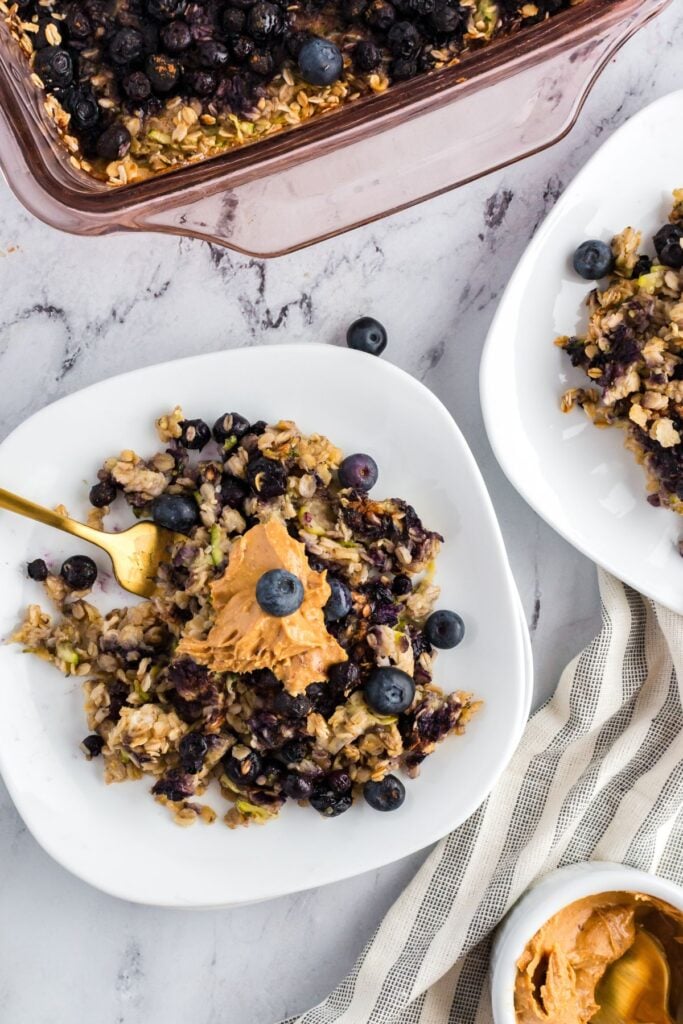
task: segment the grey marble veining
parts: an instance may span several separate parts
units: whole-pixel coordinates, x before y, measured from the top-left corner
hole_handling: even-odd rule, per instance
[[[45,403],[113,373],[177,356],[228,347],[308,339],[341,345],[346,324],[357,315],[371,313],[386,323],[392,339],[386,356],[428,384],[453,412],[479,462],[496,506],[534,641],[537,701],[550,693],[564,664],[591,636],[600,622],[594,568],[543,524],[510,487],[497,466],[484,435],[477,390],[478,358],[497,300],[528,239],[573,176],[606,136],[649,101],[682,85],[683,5],[678,0],[626,46],[602,75],[571,134],[551,150],[387,220],[297,254],[264,263],[186,239],[149,235],[124,235],[85,240],[56,233],[26,214],[4,186],[0,190],[0,438]],[[5,1024],[187,1024],[265,1024],[318,1000],[351,966],[354,956],[423,859],[422,853],[360,878],[266,904],[223,912],[175,912],[131,906],[98,893],[59,868],[31,839],[0,783],[0,1019]]]

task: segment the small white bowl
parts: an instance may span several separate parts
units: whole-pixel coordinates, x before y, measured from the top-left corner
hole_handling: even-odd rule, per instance
[[[529,941],[544,923],[564,907],[582,898],[606,892],[640,892],[659,898],[683,913],[683,888],[670,881],[624,865],[595,861],[570,865],[553,872],[532,885],[514,906],[501,925],[495,939],[491,956],[491,986],[493,1017],[496,1024],[516,1024],[514,993],[518,959]]]

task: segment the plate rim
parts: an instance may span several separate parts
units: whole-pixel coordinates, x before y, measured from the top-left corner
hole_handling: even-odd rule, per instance
[[[518,261],[498,304],[483,346],[479,369],[479,395],[485,430],[494,455],[506,478],[537,515],[582,555],[649,599],[678,614],[683,610],[673,607],[649,586],[636,581],[631,572],[624,573],[612,559],[592,550],[583,537],[569,526],[559,526],[542,502],[532,497],[524,481],[524,476],[507,456],[507,449],[501,441],[502,434],[498,429],[494,408],[497,389],[493,384],[495,373],[491,368],[495,355],[497,340],[511,296],[516,293],[518,280],[524,271],[531,253],[536,251],[561,217],[575,187],[580,185],[603,156],[622,135],[632,132],[639,121],[649,119],[661,108],[683,104],[683,88],[668,93],[642,108],[630,117],[603,142],[569,183],[560,198],[535,231]]]
[[[435,832],[423,833],[404,845],[398,854],[378,857],[366,867],[341,873],[335,872],[309,884],[304,881],[291,885],[274,884],[260,897],[204,903],[170,894],[168,899],[146,898],[143,893],[132,891],[115,879],[103,881],[87,860],[84,865],[69,858],[69,848],[53,845],[49,827],[45,827],[31,809],[27,810],[8,763],[7,754],[0,743],[0,773],[15,807],[32,836],[45,852],[69,873],[106,894],[135,904],[176,909],[215,909],[247,905],[342,881],[386,866],[411,855],[438,841],[469,818],[487,798],[506,770],[523,734],[533,690],[533,667],[528,631],[522,615],[519,633],[515,633],[516,670],[511,676],[520,680],[516,726],[508,732],[497,771],[492,775],[487,789],[476,802],[464,802],[460,811],[452,818],[446,831],[438,826]],[[96,392],[100,387],[114,383],[123,384],[129,378],[171,367],[181,370],[184,365],[231,359],[235,353],[254,352],[254,358],[261,358],[269,348],[285,354],[309,355],[314,348],[331,359],[357,360],[360,366],[369,355],[322,342],[300,342],[271,345],[246,345],[163,361],[105,377],[46,404],[17,425],[0,443],[0,461],[7,442],[20,443],[23,431],[37,419],[78,395]],[[382,360],[383,372],[404,379],[419,392],[423,400],[430,402],[438,413],[447,417],[459,443],[462,456],[478,483],[482,507],[487,511],[498,562],[504,579],[514,621],[520,619],[521,600],[510,565],[495,509],[482,474],[471,450],[455,419],[441,400],[420,381],[395,364]]]

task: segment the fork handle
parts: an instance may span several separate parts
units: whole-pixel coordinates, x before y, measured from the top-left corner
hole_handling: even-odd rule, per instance
[[[52,510],[36,504],[5,489],[0,488],[0,508],[31,519],[70,534],[108,551],[106,540],[107,534],[72,519],[63,516]]]

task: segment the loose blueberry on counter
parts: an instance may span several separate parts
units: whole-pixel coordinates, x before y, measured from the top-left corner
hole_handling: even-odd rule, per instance
[[[201,419],[195,419],[193,420],[184,420],[179,425],[181,433],[179,438],[179,442],[184,448],[195,450],[202,450],[211,438],[211,432],[207,424]]]
[[[27,568],[27,574],[32,581],[43,582],[47,579],[48,573],[48,567],[43,559],[36,559],[28,563]]]
[[[111,480],[104,480],[96,484],[90,489],[89,496],[90,503],[97,508],[103,508],[110,505],[116,499],[117,491],[115,483]]]
[[[415,692],[415,684],[411,676],[399,669],[391,666],[374,668],[365,685],[364,692],[365,699],[370,708],[381,715],[397,715],[408,709],[414,700]]]
[[[351,609],[352,605],[352,600],[350,591],[346,584],[335,577],[331,577],[327,579],[331,592],[330,596],[324,608],[324,614],[326,621],[337,621],[347,616]]]
[[[440,649],[452,649],[461,643],[465,634],[465,626],[461,616],[454,612],[447,610],[437,610],[428,617],[425,623],[423,632],[429,644]]]
[[[342,487],[367,492],[374,486],[378,478],[378,468],[374,459],[367,454],[357,453],[346,457],[340,464],[338,472],[339,480]]]
[[[255,751],[250,750],[244,757],[240,759],[235,757],[229,752],[224,758],[223,763],[226,773],[231,780],[237,784],[250,784],[254,782],[260,774],[262,770],[262,764],[261,759]]]
[[[297,576],[285,570],[275,569],[262,574],[256,586],[256,599],[262,610],[267,614],[277,617],[283,617],[293,613],[303,604],[304,594],[303,585]]]
[[[219,444],[223,444],[232,437],[235,437],[238,441],[250,431],[250,426],[249,421],[238,413],[233,412],[224,414],[217,419],[213,427],[213,434],[214,438]]]
[[[83,590],[90,589],[96,580],[98,571],[95,562],[89,556],[79,555],[74,555],[65,560],[60,571],[62,577],[68,586],[75,590]]]
[[[383,325],[372,317],[362,317],[352,323],[347,332],[347,344],[349,348],[365,352],[369,354],[379,356],[385,350],[387,343],[387,333]]]
[[[34,65],[34,70],[48,89],[55,88],[64,88],[72,82],[74,73],[72,57],[68,50],[57,46],[49,46],[36,53]]]
[[[81,746],[89,759],[100,755],[104,745],[104,740],[97,734],[91,734],[84,738],[81,744]]]
[[[123,158],[128,153],[131,143],[131,136],[128,130],[121,124],[114,123],[101,134],[98,139],[96,145],[96,150],[99,157],[106,160],[111,161]]]
[[[180,759],[183,770],[191,774],[196,774],[202,770],[204,758],[208,750],[208,742],[205,736],[197,732],[192,732],[187,734],[180,740],[179,747],[179,751]]]
[[[178,533],[188,534],[199,521],[199,510],[194,498],[184,495],[162,494],[153,501],[151,509],[154,522],[161,526]]]
[[[573,257],[573,266],[577,274],[587,280],[597,280],[606,276],[612,271],[614,264],[614,259],[611,248],[608,244],[600,240],[588,240],[580,245],[576,250]]]
[[[683,225],[678,224],[666,224],[659,229],[653,239],[656,251],[660,261],[663,265],[677,269],[683,268]]]
[[[321,37],[313,36],[305,41],[299,49],[297,60],[300,72],[304,80],[310,84],[322,86],[331,84],[341,77],[343,69],[343,60],[341,52],[335,44]]]
[[[388,775],[378,782],[370,780],[365,785],[363,792],[365,799],[370,806],[379,811],[385,812],[398,809],[403,803],[405,798],[405,788],[402,782],[396,777],[392,775]]]

